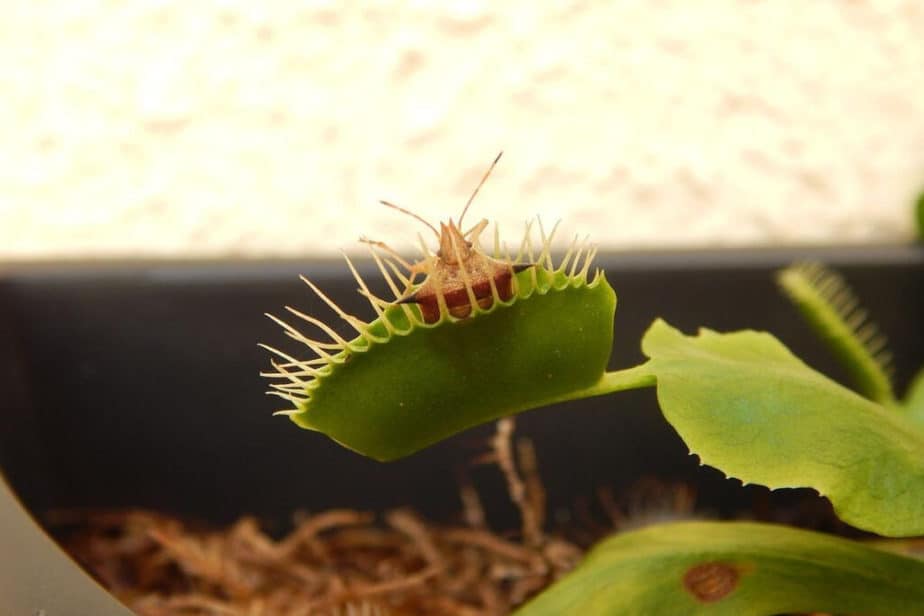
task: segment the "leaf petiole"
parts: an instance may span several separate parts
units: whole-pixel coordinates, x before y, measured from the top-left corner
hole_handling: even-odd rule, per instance
[[[586,388],[576,390],[550,400],[547,403],[553,403],[605,395],[617,392],[656,386],[656,376],[649,368],[649,361],[634,367],[620,370],[605,372],[597,382]]]

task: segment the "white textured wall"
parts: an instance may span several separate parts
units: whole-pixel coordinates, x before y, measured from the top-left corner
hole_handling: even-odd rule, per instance
[[[601,244],[612,247],[888,241],[911,236],[910,200],[924,180],[924,3],[914,0],[456,2],[205,2],[54,0],[4,3],[0,32],[0,258],[72,255],[292,255],[330,253],[366,234],[409,247],[419,225],[376,204],[378,197],[394,200],[434,220],[455,214],[498,149],[507,155],[475,204],[472,217],[490,217],[517,235],[525,218],[563,219],[566,233],[589,232]]]

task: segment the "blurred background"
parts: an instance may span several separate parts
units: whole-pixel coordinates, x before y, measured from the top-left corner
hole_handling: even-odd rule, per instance
[[[7,4],[0,30],[0,260],[71,257],[322,256],[355,249],[362,234],[410,251],[422,226],[376,202],[388,198],[434,221],[456,215],[498,150],[506,154],[476,201],[467,220],[494,219],[516,240],[526,219],[562,220],[562,241],[578,231],[610,249],[901,242],[913,237],[912,203],[924,182],[924,6],[916,0],[784,0],[485,2],[312,2],[50,0]]]

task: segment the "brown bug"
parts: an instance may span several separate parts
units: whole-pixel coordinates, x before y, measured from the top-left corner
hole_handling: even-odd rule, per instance
[[[386,244],[365,239],[361,240],[387,250],[410,272],[409,286],[419,273],[426,276],[422,284],[412,293],[398,299],[396,303],[413,303],[417,304],[426,323],[434,323],[440,320],[442,302],[451,315],[462,319],[471,315],[473,301],[483,308],[489,308],[494,302],[494,288],[502,301],[510,300],[514,291],[512,281],[513,275],[528,268],[531,264],[513,264],[492,258],[483,253],[478,246],[479,235],[488,226],[488,220],[483,219],[467,231],[462,232],[462,222],[468,208],[502,156],[502,151],[496,157],[467,201],[457,223],[451,219],[446,223],[441,223],[439,231],[431,224],[415,213],[383,200],[382,204],[413,217],[431,229],[438,238],[440,248],[434,256],[428,256],[412,264],[403,260]]]

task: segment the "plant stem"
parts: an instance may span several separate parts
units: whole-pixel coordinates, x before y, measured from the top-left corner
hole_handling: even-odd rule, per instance
[[[627,369],[605,372],[598,382],[589,387],[571,392],[548,402],[552,403],[604,395],[615,392],[656,386],[656,377],[650,370],[646,363]]]

